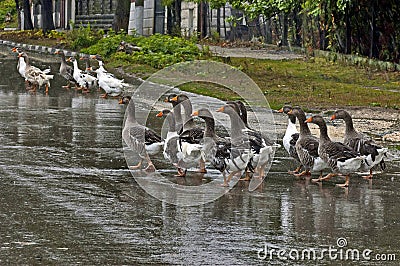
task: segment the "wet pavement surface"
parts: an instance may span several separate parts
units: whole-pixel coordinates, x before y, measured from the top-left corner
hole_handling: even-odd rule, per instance
[[[65,81],[57,74],[47,97],[41,90],[34,95],[26,92],[23,81],[16,70],[16,57],[5,50],[0,59],[0,264],[150,264],[185,264],[202,265],[206,264],[247,265],[268,263],[286,266],[290,250],[304,251],[314,249],[321,255],[321,250],[330,247],[339,248],[338,238],[345,238],[347,245],[340,250],[356,249],[360,251],[359,265],[397,265],[396,262],[378,262],[376,255],[395,255],[399,261],[400,213],[398,206],[400,183],[400,154],[393,143],[390,147],[386,171],[375,175],[372,181],[363,180],[358,174],[354,176],[348,189],[335,188],[335,183],[342,183],[344,179],[338,178],[321,186],[297,179],[286,172],[297,167],[282,148],[277,151],[273,165],[263,185],[251,193],[246,182],[240,182],[230,191],[218,200],[199,207],[180,207],[164,203],[148,195],[136,182],[127,168],[123,152],[121,134],[125,108],[114,99],[101,99],[97,92],[86,95],[61,88]],[[194,185],[207,182],[211,179],[222,179],[220,174],[212,172],[205,177],[199,174],[190,174],[182,180],[172,177],[172,171],[166,171],[172,181]],[[291,264],[346,264],[345,256],[331,259],[326,253],[323,260],[315,259],[293,260]],[[280,142],[286,127],[286,117],[276,114],[276,131]],[[58,57],[51,57],[47,63],[33,62],[37,66],[51,66],[53,72],[58,72]],[[287,259],[279,258],[276,253],[263,259],[266,246],[268,251],[281,249],[285,250]],[[161,154],[154,158],[156,167],[174,169],[163,162]],[[371,261],[361,258],[361,251],[371,249]],[[159,128],[162,124],[155,119],[154,126]],[[160,108],[169,107],[160,102]]]

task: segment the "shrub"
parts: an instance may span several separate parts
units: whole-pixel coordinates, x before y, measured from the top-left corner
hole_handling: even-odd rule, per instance
[[[68,44],[68,46],[72,48],[73,49],[79,50],[90,46],[93,45],[99,41],[104,33],[105,32],[101,30],[97,31],[91,29],[90,24],[87,27],[79,26],[79,28],[70,30],[66,35],[66,40]]]
[[[82,50],[83,53],[92,54],[98,54],[104,57],[105,58],[109,58],[112,54],[116,52],[119,45],[121,41],[130,42],[128,43],[136,42],[137,37],[136,39],[135,37],[123,34],[116,34],[112,31],[110,31],[107,36],[101,39],[95,44],[87,48],[83,49]]]
[[[10,24],[16,26],[17,24],[17,18],[16,14],[17,14],[16,10],[15,1],[13,0],[3,0],[5,1],[0,1],[0,28],[4,28],[6,26],[5,20],[7,12],[11,13],[12,17],[12,20]],[[9,25],[7,25],[7,26],[11,26]]]
[[[203,55],[200,50],[193,41],[188,40],[178,37],[173,37],[166,35],[156,34],[149,37],[135,37],[122,34],[110,34],[110,35],[102,39],[96,44],[88,48],[82,50],[82,52],[92,54],[99,54],[106,58],[112,57],[115,59],[133,63],[145,64],[158,69],[180,62],[194,60],[199,58]],[[121,41],[132,43],[142,48],[142,50],[134,52],[130,55],[126,55],[122,53],[115,53]]]

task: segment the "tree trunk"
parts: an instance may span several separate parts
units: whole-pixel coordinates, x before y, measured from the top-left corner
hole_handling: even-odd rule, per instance
[[[264,16],[265,24],[265,42],[269,44],[271,44],[273,40],[272,36],[272,32],[271,19],[267,19],[266,21]]]
[[[371,13],[370,28],[370,42],[369,57],[372,58],[377,58],[378,56],[377,46],[376,39],[376,25],[375,8],[374,3],[371,8],[372,9]]]
[[[173,12],[174,14],[173,10],[174,6],[172,4],[171,6],[167,6],[167,34],[171,35],[173,30],[172,31],[173,27]]]
[[[289,29],[288,24],[289,24],[288,19],[288,15],[285,13],[283,13],[283,22],[282,39],[282,44],[283,46],[287,46],[288,44],[288,27]]]
[[[206,36],[207,32],[207,6],[206,2],[201,2],[199,3],[198,14],[198,32],[200,33],[200,37],[203,38]]]
[[[221,25],[220,21],[221,17],[220,7],[219,7],[216,9],[217,13],[217,22],[216,20],[217,31],[220,38],[221,35]]]
[[[347,54],[351,54],[352,47],[351,42],[352,35],[351,22],[350,15],[351,17],[349,3],[346,7],[345,12],[346,34],[346,42],[345,53]]]
[[[31,10],[29,2],[29,0],[22,0],[22,6],[24,13],[24,30],[32,30],[33,28],[33,24],[31,16]]]
[[[179,0],[175,0],[174,17],[174,35],[179,36],[181,36],[181,2],[183,1]]]
[[[21,20],[20,11],[19,0],[15,0],[15,3],[17,12],[18,28],[19,29],[21,29]]]
[[[223,7],[223,24],[224,32],[224,36],[225,40],[227,38],[227,34],[226,21],[226,15],[225,4]]]
[[[46,33],[51,30],[54,30],[55,28],[53,20],[53,11],[52,0],[42,0],[41,8],[42,20],[43,21],[42,26],[43,24],[42,29],[45,34]]]
[[[298,7],[297,6],[293,13],[294,31],[295,31],[294,38],[294,45],[300,47],[302,43],[302,38],[301,34],[302,30],[302,19],[300,13],[301,9]]]
[[[112,29],[116,32],[120,32],[118,31],[123,30],[126,32],[128,31],[129,17],[131,0],[117,0],[116,2],[116,6],[114,20],[113,19]]]

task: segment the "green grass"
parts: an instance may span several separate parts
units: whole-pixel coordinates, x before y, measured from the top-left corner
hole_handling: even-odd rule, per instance
[[[340,106],[379,106],[394,108],[399,108],[400,101],[399,84],[399,73],[395,72],[389,73],[385,73],[378,71],[374,72],[352,66],[346,66],[336,63],[332,63],[320,58],[316,58],[309,60],[285,60],[281,61],[240,59],[232,59],[232,64],[243,69],[259,86],[264,93],[271,105],[277,107],[286,102],[290,102],[294,105],[298,105],[309,108],[318,108]]]
[[[284,103],[289,102],[294,105],[298,105],[303,107],[308,110],[312,110],[342,106],[378,106],[398,109],[400,106],[400,94],[399,88],[400,74],[396,72],[387,73],[379,71],[373,71],[359,68],[352,66],[344,66],[338,63],[332,63],[320,58],[315,58],[308,60],[284,60],[280,61],[270,60],[263,60],[244,58],[231,58],[231,64],[239,68],[253,79],[258,85],[266,97],[269,103],[272,108],[280,108]],[[226,93],[226,89],[220,89],[217,87],[204,84],[199,88],[183,86],[182,89],[192,91],[226,100],[232,100],[237,99],[237,95]]]
[[[195,93],[203,95],[208,96],[214,97],[224,101],[233,100],[239,100],[242,98],[241,97],[231,90],[227,88],[217,84],[201,82],[190,82],[192,83],[188,83],[178,86],[181,90]]]

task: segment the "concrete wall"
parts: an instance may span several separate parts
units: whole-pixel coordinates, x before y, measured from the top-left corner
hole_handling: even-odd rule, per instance
[[[153,0],[146,0],[144,1],[143,20],[143,34],[144,36],[148,36],[153,34],[154,20],[154,16],[155,10],[154,12],[155,5],[155,1]]]
[[[182,34],[185,36],[192,36],[196,31],[197,33],[198,15],[198,4],[190,2],[182,2],[181,11],[181,24]]]

